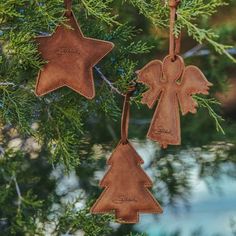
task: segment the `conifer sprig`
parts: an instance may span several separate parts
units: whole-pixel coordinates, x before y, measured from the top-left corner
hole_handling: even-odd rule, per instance
[[[216,52],[220,54],[224,54],[230,59],[234,62],[236,62],[236,60],[228,51],[232,46],[222,44],[217,41],[218,35],[211,29],[201,28],[202,21],[216,13],[218,8],[227,5],[227,1],[223,0],[182,0],[180,5],[177,11],[178,20],[175,29],[175,34],[178,35],[181,30],[187,30],[188,35],[194,39],[201,44],[206,42],[214,48]],[[155,27],[168,29],[169,25],[169,10],[168,1],[163,2],[156,0],[149,1],[133,0],[125,0],[139,9],[140,13],[144,15],[148,19],[152,22]]]

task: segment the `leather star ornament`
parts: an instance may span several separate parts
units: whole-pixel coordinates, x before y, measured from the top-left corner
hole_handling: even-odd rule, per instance
[[[73,11],[69,13],[71,14],[65,13],[65,17],[68,19],[65,26],[62,24],[58,26],[53,34],[49,36],[41,36],[37,37],[38,47],[43,59],[48,62],[46,63],[38,75],[35,92],[37,96],[42,96],[60,88],[66,86],[77,92],[88,99],[94,98],[95,92],[93,74],[93,67],[106,55],[114,48],[114,44],[110,42],[84,37],[84,36],[75,18]]]

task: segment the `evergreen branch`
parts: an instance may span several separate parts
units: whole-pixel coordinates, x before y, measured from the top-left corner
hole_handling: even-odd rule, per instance
[[[181,0],[181,4],[179,8],[178,9],[178,13],[185,16],[189,21],[198,20],[199,17],[207,17],[211,16],[217,12],[217,8],[227,5],[228,5],[225,0],[207,0],[209,1],[203,0]]]
[[[0,210],[2,214],[0,221],[0,228],[3,235],[17,235],[74,234],[79,233],[91,236],[111,235],[115,230],[109,225],[113,218],[108,216],[90,215],[88,207],[81,209],[86,201],[88,196],[95,195],[95,188],[91,185],[91,181],[104,163],[97,155],[101,148],[104,155],[111,146],[102,145],[111,139],[104,131],[109,123],[111,117],[114,121],[120,115],[117,97],[124,94],[130,83],[135,80],[134,71],[148,60],[149,55],[145,59],[142,55],[150,51],[151,47],[143,41],[139,41],[140,38],[159,46],[159,41],[163,35],[153,38],[153,29],[147,28],[147,21],[141,22],[136,13],[131,16],[131,11],[138,10],[146,19],[157,27],[168,29],[169,21],[169,11],[168,0],[126,0],[122,1],[106,0],[87,0],[75,1],[73,10],[78,18],[84,34],[94,38],[114,41],[116,48],[108,60],[104,59],[100,67],[95,67],[100,86],[96,88],[97,95],[95,99],[89,101],[69,89],[61,89],[43,97],[36,97],[33,90],[36,74],[43,64],[39,56],[37,48],[32,39],[36,33],[47,34],[53,32],[58,24],[66,24],[66,19],[62,17],[64,11],[63,0],[8,0],[0,2],[0,113],[1,125],[8,128],[3,130],[0,135],[0,160],[1,164],[0,179]],[[181,0],[181,4],[178,10],[179,15],[192,24],[188,27],[180,18],[177,22],[176,35],[182,29],[190,28],[192,38],[197,37],[207,46],[214,45],[213,49],[222,54],[228,53],[234,56],[235,52],[232,48],[220,44],[214,31],[206,29],[204,25],[205,19],[215,13],[218,7],[222,6],[225,0]],[[167,192],[173,202],[184,193],[189,190],[188,182],[183,179],[183,173],[171,167],[172,162],[162,165],[158,173],[164,180],[175,177],[172,182],[167,183]],[[65,191],[61,196],[55,189],[65,183],[63,178],[65,167],[67,172],[76,166],[76,172],[79,176],[80,191],[83,191],[83,197],[70,206],[65,199],[71,200],[74,196],[70,188],[68,198]],[[204,64],[205,67],[213,69],[207,72],[215,79],[216,89],[222,89],[222,77],[229,62],[208,57]],[[214,105],[220,104],[214,100],[195,97],[200,106],[207,110],[214,120],[220,132],[223,119],[216,113]],[[120,11],[123,22],[129,22],[131,18],[147,29],[145,35],[139,35],[136,27],[131,27],[127,24],[119,25],[116,13]],[[184,56],[209,55],[213,50],[198,46],[191,51],[187,52]],[[17,139],[24,139],[19,153],[9,149],[9,142],[14,140],[17,132]],[[38,158],[28,158],[32,152],[31,140],[32,136],[39,140],[40,148],[37,152]],[[52,169],[48,160],[53,164],[62,164],[61,174],[57,166],[54,173],[59,176],[55,180],[50,178]],[[227,31],[225,26],[223,31],[219,35],[227,35],[226,40],[233,42],[235,30]],[[132,4],[136,8],[129,11],[123,10],[120,3],[125,1]],[[136,94],[137,104],[141,104],[140,98],[143,91],[141,85]],[[134,233],[117,230],[125,235],[144,236],[144,233]],[[162,170],[166,170],[166,165],[170,171],[161,176]],[[103,123],[105,114],[109,117],[107,124]],[[177,183],[177,188],[171,190],[171,183]],[[99,122],[95,131],[92,126],[94,122]],[[21,205],[20,212],[17,212],[17,204]],[[83,134],[84,126],[88,127],[87,132]],[[142,123],[146,114],[142,114]],[[200,123],[205,117],[199,117]],[[173,176],[173,170],[179,174]],[[180,167],[185,166],[180,161]],[[41,205],[42,200],[47,203]],[[51,232],[46,232],[49,227]],[[17,177],[13,180],[13,174]]]
[[[164,7],[162,1],[158,0],[147,1],[141,0],[125,0],[126,2],[130,2],[133,6],[139,9],[139,13],[143,15],[148,19],[157,27],[166,28],[168,25],[168,15],[169,13],[168,8],[168,4],[166,0]]]
[[[221,124],[222,120],[223,122],[224,120],[221,116],[216,113],[212,107],[212,105],[220,105],[220,104],[216,99],[212,98],[209,99],[194,95],[194,99],[196,100],[200,107],[206,108],[207,109],[210,116],[214,121],[215,123],[216,129],[219,133],[220,132],[225,135],[225,132]]]
[[[225,0],[209,0],[207,3],[203,0],[182,0],[180,5],[177,11],[178,18],[175,29],[175,35],[178,35],[184,27],[187,29],[188,35],[194,39],[201,44],[205,41],[209,43],[214,49],[217,53],[226,55],[229,59],[236,63],[236,59],[227,51],[233,47],[219,43],[215,40],[219,36],[211,30],[199,28],[194,22],[200,19],[212,16],[217,10],[217,8],[222,6],[227,5]],[[168,1],[165,1],[165,4],[158,0],[147,1],[139,0],[126,0],[126,2],[130,2],[134,6],[138,8],[141,14],[151,21],[154,26],[158,28],[169,28],[169,10]]]
[[[146,42],[140,41],[136,42],[131,42],[129,45],[125,45],[124,48],[122,46],[120,50],[122,52],[123,50],[123,53],[127,54],[127,53],[136,55],[138,54],[142,54],[150,52],[150,50],[154,48],[153,46],[149,46]]]
[[[98,1],[90,0],[81,0],[82,3],[87,11],[88,16],[89,15],[92,15],[101,20],[105,22],[109,25],[111,25],[115,24],[119,25],[118,21],[116,21],[117,15],[113,16],[111,13],[110,9],[109,4],[113,2],[113,0],[96,0]]]
[[[29,134],[31,133],[30,124],[28,124],[27,119],[30,111],[28,109],[31,102],[27,96],[25,95],[18,94],[17,92],[12,92],[7,89],[8,88],[2,87],[1,86],[2,98],[1,96],[1,101],[3,108],[8,108],[6,109],[2,109],[0,115],[2,118],[10,124],[17,125],[20,129]]]
[[[210,30],[202,29],[199,28],[194,24],[184,18],[183,16],[179,15],[178,14],[178,19],[186,26],[189,36],[192,36],[195,40],[201,44],[202,44],[204,40],[208,42],[211,46],[212,45],[217,53],[226,55],[229,59],[236,63],[236,59],[230,54],[228,50],[233,48],[232,46],[224,45],[215,41],[214,39],[218,37],[215,33]]]
[[[14,69],[24,69],[29,68],[29,66],[33,68],[40,69],[42,62],[38,55],[38,53],[37,49],[32,41],[32,36],[33,38],[32,32],[28,32],[26,29],[19,32],[17,32],[13,29],[12,29],[6,34],[5,34],[1,37],[4,43],[3,44],[3,54],[7,56],[5,57],[11,58],[12,64],[14,61]]]

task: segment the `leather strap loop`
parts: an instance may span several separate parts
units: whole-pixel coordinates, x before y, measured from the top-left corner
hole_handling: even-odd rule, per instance
[[[177,8],[180,3],[180,0],[169,0],[170,12],[170,38],[169,53],[173,62],[176,58],[176,55],[178,55],[180,51],[180,39],[181,37],[176,38],[174,34],[174,30],[175,24],[177,17],[177,13],[176,15]]]
[[[135,87],[131,87],[128,92],[125,96],[123,107],[122,117],[121,124],[121,142],[122,144],[126,144],[128,141],[128,130],[129,126],[130,108],[130,98],[132,95],[135,89]]]
[[[64,0],[65,7],[66,9],[66,13],[67,15],[71,15],[72,11],[72,0]]]
[[[175,55],[179,55],[181,50],[181,42],[182,34],[180,31],[180,35],[179,33],[178,38],[175,38]]]

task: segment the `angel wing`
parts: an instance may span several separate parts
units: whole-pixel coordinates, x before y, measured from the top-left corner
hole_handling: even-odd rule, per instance
[[[166,82],[161,81],[162,75],[162,62],[158,60],[153,60],[140,70],[136,72],[138,77],[137,81],[144,84],[148,86],[149,89],[143,94],[142,102],[143,104],[147,104],[149,108],[152,108],[156,102],[162,90],[165,83]]]
[[[183,115],[187,114],[188,112],[195,113],[196,113],[196,109],[198,105],[197,103],[192,97],[193,94],[203,94],[207,95],[210,88],[213,84],[212,84],[206,79],[204,75],[199,68],[198,68],[194,66],[189,66],[185,69],[182,80],[180,84],[180,88],[178,92],[178,96],[181,109]]]

